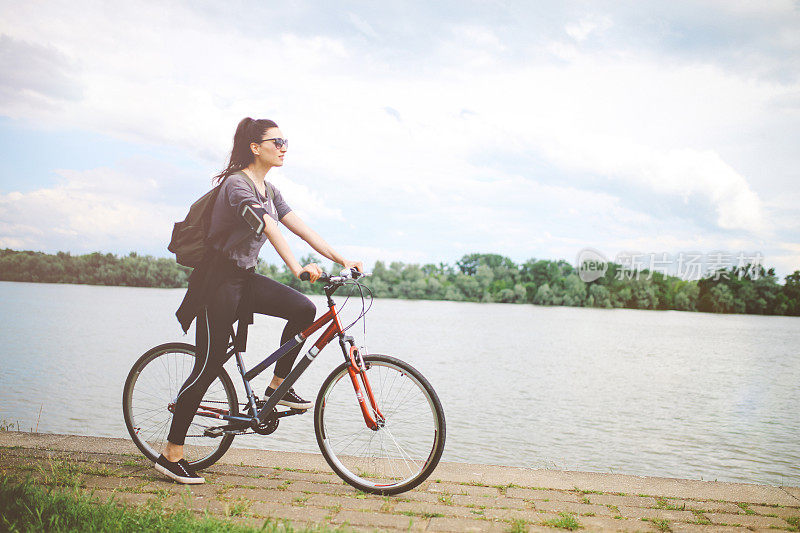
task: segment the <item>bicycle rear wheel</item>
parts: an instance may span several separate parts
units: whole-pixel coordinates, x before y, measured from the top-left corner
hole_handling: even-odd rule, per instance
[[[123,409],[125,422],[131,438],[144,455],[155,462],[166,444],[172,418],[171,406],[175,402],[178,392],[193,368],[196,356],[194,346],[183,343],[168,343],[153,348],[141,356],[132,367],[125,383],[123,394]],[[215,463],[229,448],[234,437],[229,434],[217,437],[205,436],[206,429],[224,425],[223,421],[203,416],[195,415],[188,430],[184,446],[184,457],[195,469],[203,469]],[[201,402],[201,406],[223,409],[234,415],[238,414],[238,401],[232,381],[223,368],[220,374],[211,384]]]
[[[315,409],[315,433],[322,453],[331,468],[347,483],[364,492],[387,495],[400,493],[412,489],[424,481],[437,466],[445,445],[445,419],[440,400],[427,380],[415,369],[401,360],[383,355],[368,355],[363,357],[369,382],[379,411],[383,416],[383,423],[375,431],[367,427],[348,372],[348,364],[344,363],[335,369],[325,380],[317,397]],[[380,418],[370,406],[374,419]]]

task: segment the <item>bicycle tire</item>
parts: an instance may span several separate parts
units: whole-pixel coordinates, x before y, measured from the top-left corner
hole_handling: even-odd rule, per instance
[[[123,410],[126,426],[134,443],[147,458],[155,462],[165,446],[172,417],[169,404],[175,400],[178,391],[193,368],[196,355],[194,346],[183,343],[166,343],[150,349],[136,361],[128,374],[123,391]],[[195,415],[189,428],[184,446],[184,457],[196,469],[203,469],[215,463],[230,447],[234,436],[229,434],[218,437],[203,436],[204,430],[209,427],[224,425],[223,421]],[[238,401],[234,386],[226,371],[222,369],[220,374],[209,387],[201,403],[219,404],[220,408],[227,408],[232,415],[238,414]]]
[[[323,383],[317,397],[314,416],[315,433],[320,450],[330,467],[347,483],[364,492],[383,495],[398,494],[412,489],[428,478],[438,464],[445,446],[446,428],[443,407],[434,389],[421,373],[405,362],[390,356],[373,354],[363,357],[368,377],[378,408],[384,416],[385,425],[375,430],[369,429],[365,422],[348,373],[348,364],[344,363],[333,370]]]

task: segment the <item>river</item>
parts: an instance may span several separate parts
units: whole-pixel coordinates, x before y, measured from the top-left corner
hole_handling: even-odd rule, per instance
[[[367,317],[367,350],[401,357],[419,369],[436,388],[447,414],[447,446],[442,460],[490,464],[800,486],[800,318],[664,311],[617,310],[378,299]],[[0,420],[16,429],[117,437],[127,437],[121,410],[121,391],[129,368],[141,353],[154,345],[171,341],[194,342],[193,330],[185,337],[173,316],[184,290],[0,282]],[[310,414],[284,419],[274,435],[238,437],[233,446],[318,452]],[[257,315],[244,359],[250,367],[276,348],[284,321]],[[325,376],[342,358],[335,342],[322,352],[295,387],[311,401]],[[354,320],[361,303],[350,299],[342,314]],[[255,379],[256,390],[264,389],[267,373]],[[349,330],[363,343],[361,323]],[[322,311],[324,298],[312,297]],[[236,382],[234,364],[226,366]]]

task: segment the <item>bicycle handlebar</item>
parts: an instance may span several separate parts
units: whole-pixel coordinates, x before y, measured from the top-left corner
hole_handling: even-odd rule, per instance
[[[371,273],[361,272],[354,268],[349,269],[344,269],[341,271],[339,276],[333,276],[324,272],[320,275],[319,280],[334,283],[342,283],[353,278],[353,280],[363,277],[371,275]],[[300,273],[299,279],[302,281],[308,281],[310,278],[310,274],[306,271]]]

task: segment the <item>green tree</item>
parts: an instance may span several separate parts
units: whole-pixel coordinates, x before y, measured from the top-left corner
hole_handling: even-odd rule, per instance
[[[641,309],[656,309],[659,302],[657,294],[657,290],[652,280],[640,275],[639,279],[631,280],[630,286],[631,290],[631,297],[629,300],[629,305],[634,308]]]
[[[586,299],[586,284],[580,279],[578,275],[574,273],[570,273],[565,279],[564,284],[563,300],[562,301],[563,305],[572,306],[583,306]]]
[[[800,316],[800,270],[796,270],[792,274],[785,276],[785,284],[783,288],[783,293],[786,298],[786,314],[794,316]]]
[[[595,307],[608,308],[612,308],[611,295],[609,289],[603,285],[591,283],[589,287],[589,294],[592,299],[591,305]]]
[[[548,283],[545,283],[538,288],[534,299],[534,303],[538,305],[553,305],[555,300],[555,296],[553,292]]]
[[[680,280],[677,283],[673,284],[673,309],[685,311],[696,311],[699,289],[696,283],[688,281]]]
[[[734,308],[734,296],[730,289],[725,284],[719,284],[710,290],[710,300],[712,312],[719,313],[731,313]]]

